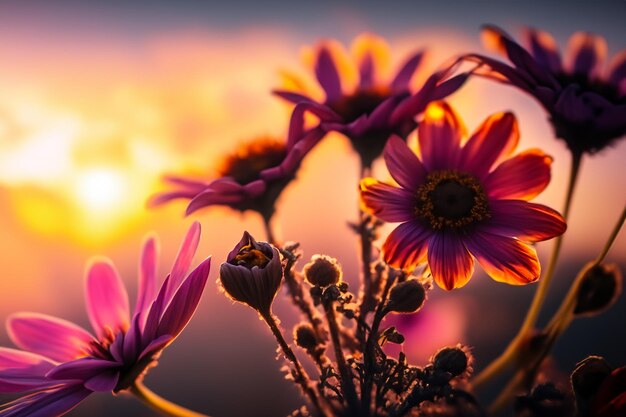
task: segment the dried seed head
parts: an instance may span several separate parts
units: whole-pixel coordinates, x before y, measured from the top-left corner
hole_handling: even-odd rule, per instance
[[[399,313],[413,313],[418,311],[422,306],[426,298],[426,292],[424,287],[417,279],[411,279],[397,284],[391,289],[388,301],[386,307],[388,311]]]
[[[432,361],[434,369],[447,372],[454,377],[459,376],[465,372],[468,369],[469,361],[468,353],[462,347],[459,346],[455,347],[446,347],[439,350],[435,355]]]
[[[574,311],[575,314],[580,316],[587,315],[593,315],[603,311],[612,305],[619,295],[621,291],[622,281],[622,277],[618,266],[614,264],[601,264],[589,270],[584,276],[578,290],[576,305]]]
[[[296,345],[309,352],[315,351],[313,350],[320,344],[316,336],[313,328],[310,324],[306,323],[299,323],[294,329],[294,340]]]
[[[311,261],[305,265],[303,270],[305,277],[313,286],[326,287],[333,284],[337,284],[342,279],[342,270],[336,259],[325,255],[314,255],[311,259]]]

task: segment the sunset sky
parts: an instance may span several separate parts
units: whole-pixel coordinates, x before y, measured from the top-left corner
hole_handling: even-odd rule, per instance
[[[294,388],[282,379],[272,337],[253,312],[227,301],[214,284],[218,267],[245,229],[263,239],[263,229],[259,217],[211,207],[185,219],[183,202],[147,210],[146,199],[162,188],[160,177],[165,173],[185,173],[211,179],[223,155],[258,135],[285,135],[290,107],[269,93],[282,83],[280,73],[291,72],[310,78],[309,48],[322,38],[334,38],[347,45],[361,32],[372,32],[384,37],[392,48],[391,72],[411,52],[425,48],[429,51],[423,76],[457,53],[483,51],[478,30],[483,23],[495,23],[517,37],[526,24],[550,31],[563,49],[571,33],[583,29],[606,37],[610,57],[626,47],[626,2],[573,2],[568,5],[491,2],[362,2],[233,2],[226,4],[196,1],[115,3],[21,1],[0,3],[0,267],[0,321],[15,311],[39,311],[87,324],[83,298],[83,275],[86,262],[95,254],[111,257],[134,296],[139,252],[144,236],[153,231],[161,240],[161,272],[168,270],[187,227],[195,218],[202,222],[203,234],[197,262],[212,253],[214,264],[203,301],[194,320],[149,375],[146,384],[162,395],[213,415],[286,415],[300,403]],[[318,252],[338,257],[350,278],[358,269],[355,237],[345,224],[357,216],[357,161],[344,138],[330,134],[305,160],[297,181],[287,189],[279,203],[276,225],[281,238],[301,242],[306,258]],[[463,342],[475,345],[480,365],[496,354],[517,328],[534,288],[515,288],[495,283],[479,271],[467,287],[450,294],[435,289],[418,325],[419,350],[405,344],[406,353],[421,363],[441,345]],[[580,267],[598,253],[626,201],[626,140],[584,162],[563,251],[563,258],[550,297],[555,305]],[[450,100],[471,131],[491,113],[511,109],[519,119],[521,132],[520,150],[539,146],[554,157],[551,185],[536,201],[561,210],[569,162],[564,143],[556,141],[542,109],[533,100],[514,89],[474,79]],[[557,360],[565,370],[587,354],[604,354],[617,365],[626,365],[626,338],[621,330],[617,346],[610,326],[597,330],[603,322],[624,330],[626,323],[626,303],[623,299],[605,316],[574,324],[557,351]],[[151,414],[129,399],[98,395],[72,412],[72,416],[106,416],[123,411],[147,416]],[[626,233],[621,233],[607,259],[626,266]],[[281,300],[276,309],[288,334],[296,319],[288,303]],[[388,178],[383,163],[375,165],[376,177]],[[546,260],[550,242],[538,246],[541,259]],[[10,344],[5,332],[0,332],[1,345]]]

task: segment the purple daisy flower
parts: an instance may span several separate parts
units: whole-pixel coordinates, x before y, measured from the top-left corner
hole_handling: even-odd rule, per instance
[[[526,284],[539,279],[540,267],[536,252],[531,243],[545,240],[563,234],[567,226],[561,215],[548,207],[528,202],[542,191],[549,183],[551,158],[539,150],[533,149],[507,159],[517,145],[519,133],[515,117],[510,113],[499,113],[491,116],[463,143],[465,131],[461,121],[445,102],[435,102],[430,104],[418,129],[419,153],[412,151],[402,139],[392,135],[385,149],[384,156],[387,168],[400,187],[365,178],[361,183],[361,197],[365,209],[385,221],[402,223],[387,237],[382,249],[385,261],[395,267],[411,270],[421,263],[427,262],[436,284],[447,290],[464,286],[473,274],[474,256],[493,280],[516,285]]]
[[[31,416],[59,416],[69,411],[93,392],[117,392],[136,389],[149,367],[155,366],[162,351],[179,335],[193,315],[202,295],[210,269],[210,257],[187,275],[201,235],[199,223],[194,223],[189,230],[170,273],[159,289],[156,276],[157,250],[155,239],[149,238],[143,246],[139,272],[139,285],[135,311],[131,318],[127,291],[114,267],[108,260],[98,260],[88,267],[86,282],[86,296],[87,312],[95,335],[77,325],[62,319],[35,313],[18,313],[9,317],[7,324],[9,337],[21,350],[0,347],[0,393],[29,393],[0,407],[0,417]]]
[[[284,189],[295,177],[302,160],[323,135],[322,130],[318,128],[304,131],[303,123],[292,122],[286,143],[275,138],[261,137],[241,147],[233,154],[226,158],[220,170],[221,177],[208,182],[173,176],[166,176],[164,180],[174,186],[174,190],[163,192],[151,198],[148,204],[154,206],[179,198],[191,200],[186,210],[187,215],[207,206],[220,205],[227,206],[240,211],[252,210],[260,213],[266,223],[269,223],[275,211],[275,204]]]
[[[508,65],[491,58],[476,54],[468,55],[469,59],[479,61],[487,66],[477,73],[517,87],[537,99],[548,113],[557,137],[565,141],[572,153],[579,157],[585,153],[592,154],[603,149],[626,134],[626,49],[616,55],[605,71],[604,67],[607,55],[607,43],[602,37],[584,32],[577,32],[571,36],[568,47],[567,59],[563,60],[551,35],[537,29],[528,29],[526,33],[527,49],[523,48],[501,29],[494,26],[486,26],[482,32],[487,45],[507,56],[513,66]]]
[[[325,94],[325,100],[316,100],[300,91],[275,90],[274,94],[297,105],[292,118],[298,121],[306,111],[315,114],[320,120],[320,125],[325,132],[336,131],[345,135],[350,141],[354,149],[360,157],[363,167],[368,168],[381,153],[389,136],[393,133],[405,138],[416,126],[415,117],[421,113],[429,102],[445,98],[462,86],[469,74],[462,74],[449,78],[456,65],[449,65],[429,77],[419,90],[411,89],[411,81],[420,66],[424,53],[420,51],[409,57],[390,80],[380,80],[380,72],[388,52],[388,46],[381,38],[370,34],[363,34],[353,41],[359,82],[353,88],[349,87],[349,76],[341,71],[349,60],[338,44],[332,41],[323,41],[316,47],[315,62],[315,76]]]

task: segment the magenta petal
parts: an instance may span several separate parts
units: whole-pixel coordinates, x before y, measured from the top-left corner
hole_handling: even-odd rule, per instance
[[[333,58],[329,50],[325,47],[321,47],[318,53],[315,68],[316,76],[320,84],[326,93],[327,101],[332,101],[340,97],[342,93],[340,78]]]
[[[416,221],[410,221],[402,224],[392,231],[384,243],[382,249],[384,258],[387,263],[394,267],[406,270],[412,270],[425,261],[428,248],[428,243],[432,236],[432,231],[425,228]]]
[[[363,89],[367,89],[371,88],[374,84],[374,60],[370,50],[363,57],[359,65],[359,74],[360,78],[359,83],[359,88]]]
[[[384,159],[389,173],[400,186],[410,191],[415,192],[420,185],[425,181],[426,175],[426,171],[423,165],[412,150],[408,146],[405,141],[393,134],[388,140],[384,152]]]
[[[623,82],[626,78],[626,50],[624,50],[619,53],[613,58],[609,67],[608,78],[609,82],[618,88]]]
[[[259,176],[265,181],[272,180],[280,180],[288,178],[295,174],[296,171],[304,158],[308,153],[324,136],[326,134],[321,128],[317,127],[302,135],[293,145],[288,151],[288,153],[279,166],[266,169],[260,172]]]
[[[146,357],[151,356],[155,354],[163,349],[170,344],[173,339],[171,335],[166,334],[158,337],[150,342],[144,350],[140,354],[137,360],[139,361]]]
[[[401,68],[396,75],[391,83],[391,87],[393,91],[404,91],[408,89],[410,81],[418,67],[424,55],[424,51],[419,51],[408,59]]]
[[[586,76],[590,79],[599,75],[607,55],[608,48],[606,42],[603,37],[584,32],[577,32],[572,35],[568,44],[569,68],[572,73]]]
[[[422,162],[428,171],[456,168],[457,157],[460,150],[461,136],[463,132],[462,123],[456,114],[448,104],[444,102],[433,102],[427,107],[424,119],[418,126],[418,135],[419,145],[422,157]]]
[[[521,200],[496,200],[489,202],[489,208],[492,216],[484,227],[484,230],[490,233],[505,236],[518,238],[523,241],[534,242],[546,240],[560,235],[564,233],[567,227],[564,219],[558,212],[544,205],[536,204]]]
[[[173,266],[170,273],[170,278],[165,296],[165,302],[168,303],[171,298],[181,284],[182,280],[186,275],[191,265],[198,246],[201,233],[201,226],[199,222],[195,221],[190,227],[180,247]]]
[[[94,337],[82,328],[68,321],[37,313],[20,313],[10,316],[7,322],[8,333],[11,339],[16,345],[25,350],[45,356],[55,361],[62,362],[75,359],[85,353]]]
[[[61,364],[50,371],[46,376],[51,379],[60,380],[76,380],[85,381],[103,372],[108,371],[120,367],[119,363],[113,361],[101,359],[95,359],[90,356]]]
[[[140,314],[145,312],[157,294],[157,281],[156,272],[158,259],[158,250],[156,241],[154,237],[150,237],[145,242],[142,249],[140,265],[138,273],[138,288],[137,299],[135,309],[135,314]]]
[[[116,370],[112,370],[108,371],[105,371],[87,380],[84,384],[85,388],[95,392],[109,392],[113,390],[117,385],[120,376],[120,372]]]
[[[196,309],[202,295],[209,274],[211,258],[208,258],[194,269],[180,287],[165,310],[161,318],[157,331],[157,336],[170,335],[173,340],[184,328],[193,315]]]
[[[360,187],[361,189],[361,198],[366,210],[382,220],[389,222],[406,222],[415,219],[414,194],[404,189],[395,187],[378,181],[371,178],[366,178],[361,181]]]
[[[146,204],[148,208],[153,208],[155,207],[177,199],[191,199],[196,196],[197,192],[193,191],[183,190],[178,191],[174,191],[159,193],[150,197]]]
[[[474,262],[464,243],[464,238],[452,232],[440,231],[433,235],[428,248],[428,263],[435,282],[442,288],[446,290],[450,290],[464,286],[471,278],[474,268]]]
[[[302,102],[315,103],[310,97],[294,92],[282,90],[272,90],[272,94],[284,99],[292,103],[297,104]]]
[[[126,330],[129,325],[129,304],[128,295],[122,281],[114,267],[108,260],[93,262],[88,269],[86,287],[86,302],[88,315],[93,328],[99,338],[102,338],[107,335],[107,328],[114,332],[118,330]]]
[[[535,249],[531,246],[515,239],[483,232],[477,232],[466,237],[465,243],[470,252],[474,255],[490,277],[495,280],[513,285],[524,285],[536,281],[540,274],[540,266]]]
[[[185,214],[189,215],[202,208],[213,205],[235,205],[241,203],[244,199],[243,186],[238,186],[240,187],[237,193],[232,193],[226,194],[210,189],[207,190],[195,196],[187,206]]]
[[[555,40],[549,33],[535,29],[528,29],[526,35],[528,39],[529,46],[533,56],[538,62],[554,73],[556,73],[562,70],[561,58]]]
[[[51,417],[64,415],[72,409],[92,393],[92,391],[86,389],[80,384],[64,386],[57,389],[39,392],[21,398],[9,404],[4,404],[5,408],[0,411],[0,416],[5,417]]]
[[[489,172],[494,163],[499,159],[508,155],[514,150],[518,143],[519,139],[519,129],[515,116],[510,112],[494,114],[487,118],[477,130],[473,134],[461,150],[459,165],[459,170],[472,173],[477,177],[481,179]]]
[[[552,158],[539,150],[528,150],[509,159],[500,164],[496,169],[491,172],[483,182],[483,186],[490,199],[518,199],[529,200],[541,193],[550,182]]]
[[[50,386],[52,382],[44,376],[56,365],[44,357],[36,354],[18,350],[0,347],[0,392],[7,393],[20,392]]]

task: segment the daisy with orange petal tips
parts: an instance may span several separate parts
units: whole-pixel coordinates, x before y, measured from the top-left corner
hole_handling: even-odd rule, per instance
[[[465,131],[461,121],[445,101],[429,104],[418,130],[419,155],[411,150],[402,138],[391,136],[384,150],[384,157],[388,170],[399,187],[368,178],[363,179],[360,186],[362,203],[365,209],[386,222],[402,222],[387,238],[383,246],[383,255],[386,262],[395,267],[408,270],[427,262],[436,283],[443,289],[450,290],[464,286],[473,274],[475,257],[490,277],[497,281],[515,285],[521,285],[536,281],[540,274],[540,265],[532,243],[549,239],[563,234],[567,226],[561,215],[548,207],[528,202],[542,191],[550,182],[550,167],[552,159],[536,148],[510,157],[519,140],[518,124],[512,113],[499,113],[491,116],[464,142]]]
[[[326,132],[336,131],[346,136],[361,159],[363,167],[370,167],[373,161],[380,155],[389,136],[393,133],[405,138],[416,126],[415,117],[421,113],[429,102],[447,97],[461,87],[469,74],[460,74],[454,77],[449,77],[457,65],[449,65],[430,76],[418,90],[411,89],[411,82],[423,59],[424,52],[416,52],[404,62],[390,80],[383,80],[380,73],[386,65],[390,55],[387,43],[380,37],[370,34],[362,34],[353,41],[352,48],[356,63],[356,71],[339,42],[328,40],[320,42],[315,49],[314,66],[315,76],[325,95],[325,100],[316,100],[303,89],[304,82],[292,82],[296,90],[275,90],[274,94],[296,105],[291,120],[299,120],[308,111],[320,119],[320,125]],[[355,71],[358,75],[358,82],[351,87],[351,75]]]
[[[86,297],[87,311],[94,333],[63,319],[36,313],[18,313],[9,317],[7,324],[9,338],[22,350],[0,347],[0,393],[27,393],[14,401],[0,405],[0,417],[35,416],[59,416],[65,414],[94,392],[149,391],[142,384],[143,377],[149,368],[155,366],[161,353],[183,330],[195,312],[206,284],[210,268],[210,257],[188,274],[200,238],[200,224],[195,222],[188,231],[171,271],[159,288],[157,280],[157,245],[152,237],[144,245],[140,261],[138,293],[134,313],[131,318],[127,291],[114,266],[107,260],[97,260],[88,267],[86,281]],[[189,412],[190,416],[200,414]]]
[[[593,154],[607,147],[626,134],[626,50],[621,50],[605,69],[608,48],[606,41],[600,36],[585,32],[574,33],[569,40],[567,55],[563,60],[551,34],[535,29],[527,29],[526,34],[526,50],[505,32],[496,26],[488,25],[483,28],[483,38],[489,48],[494,49],[508,58],[512,66],[483,55],[473,54],[466,56],[471,60],[480,62],[487,67],[474,73],[512,85],[533,96],[546,110],[557,137],[565,141],[572,153],[579,156],[585,153]]]

